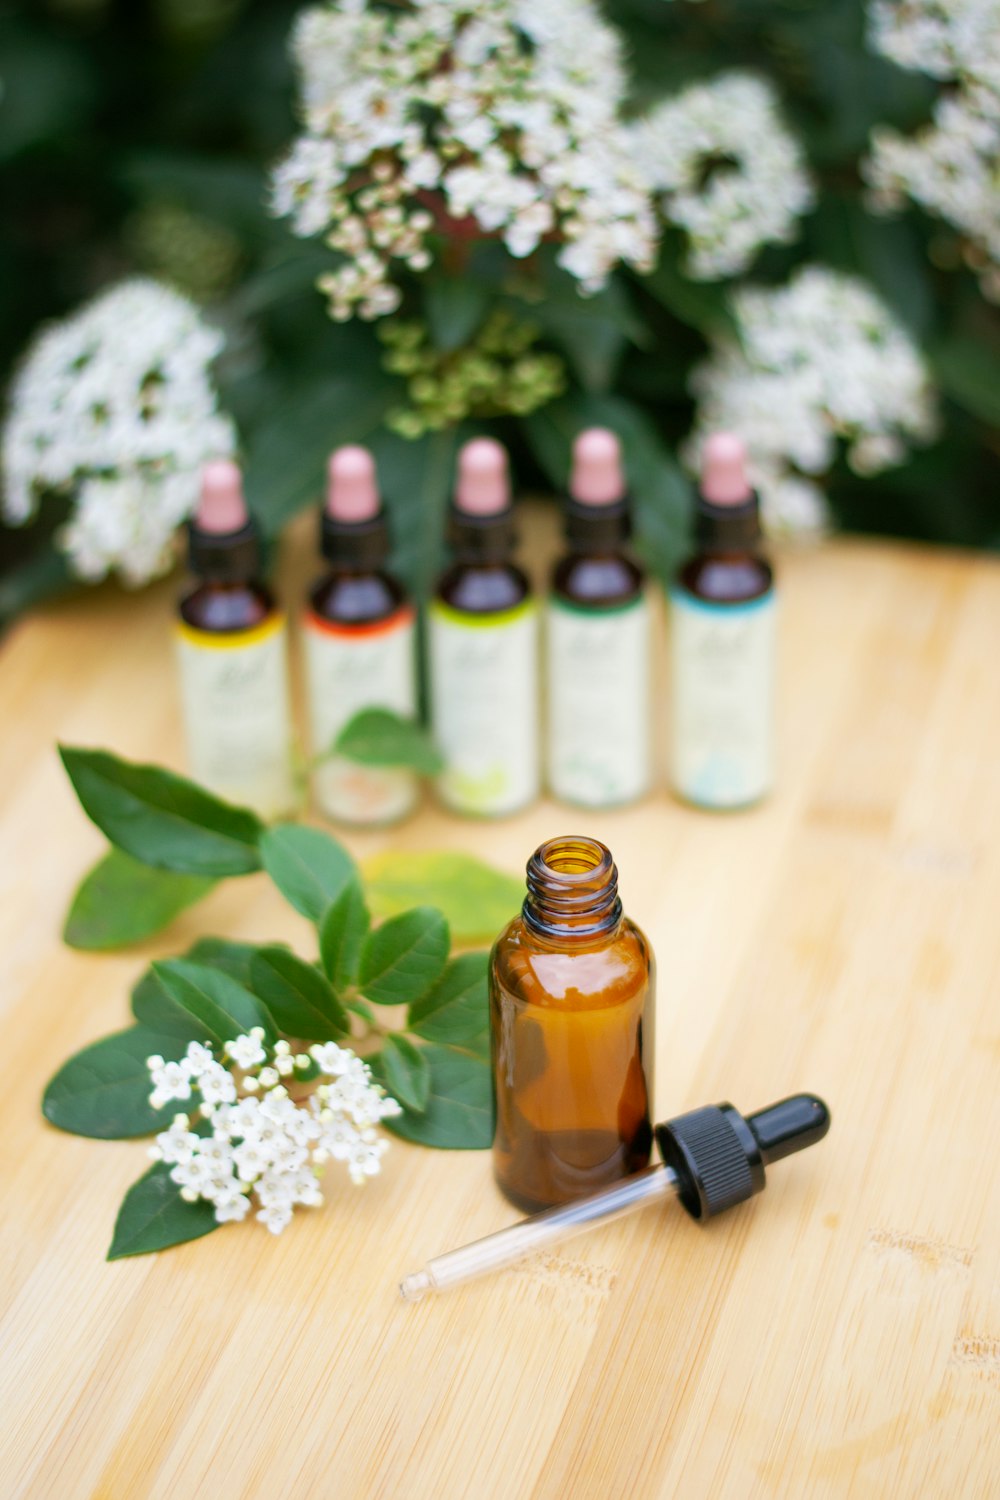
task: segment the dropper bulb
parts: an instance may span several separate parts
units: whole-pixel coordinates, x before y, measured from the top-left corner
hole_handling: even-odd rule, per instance
[[[747,1123],[757,1140],[764,1164],[768,1165],[816,1143],[826,1135],[830,1127],[830,1113],[824,1101],[816,1095],[801,1094],[787,1098],[746,1117]]]

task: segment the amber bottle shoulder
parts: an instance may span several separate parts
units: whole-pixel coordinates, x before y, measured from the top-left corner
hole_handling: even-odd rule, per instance
[[[179,601],[179,615],[189,625],[207,632],[222,633],[251,629],[265,621],[276,609],[275,599],[268,588],[260,582],[231,582],[203,581],[194,585]]]
[[[772,589],[774,581],[772,568],[765,558],[753,553],[728,554],[706,552],[693,557],[682,568],[676,580],[681,590],[706,603],[725,604],[745,603],[764,596]]]
[[[553,1009],[579,1010],[605,1008],[630,1002],[649,984],[652,952],[643,932],[625,916],[614,933],[595,938],[552,941],[534,932],[519,915],[510,922],[494,945],[490,970],[496,983],[522,1003]]]

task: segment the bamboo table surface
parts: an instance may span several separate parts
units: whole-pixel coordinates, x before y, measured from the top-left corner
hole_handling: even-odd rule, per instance
[[[0,858],[4,1103],[0,1136],[0,1493],[39,1500],[237,1497],[560,1500],[732,1497],[995,1497],[1000,1495],[1000,677],[1000,567],[996,560],[844,539],[782,560],[780,782],[768,805],[746,814],[706,817],[659,794],[631,810],[585,817],[547,802],[497,825],[467,824],[429,808],[397,831],[347,839],[359,857],[386,847],[469,849],[516,873],[544,836],[591,831],[614,850],[627,909],[649,933],[659,958],[657,1118],[725,1098],[747,1111],[804,1088],[827,1098],[835,1123],[823,1144],[772,1169],[766,1194],[704,1228],[669,1206],[605,1227],[538,1259],[415,1306],[399,1301],[397,1280],[433,1255],[512,1222],[517,1215],[493,1187],[487,1155],[392,1144],[381,1175],[362,1192],[330,1174],[325,1207],[302,1211],[280,1239],[250,1221],[154,1257],[104,1263],[122,1192],[145,1169],[144,1143],[79,1140],[46,1126],[38,1108],[45,1080],[73,1050],[126,1023],[128,987],[151,957],[180,951],[202,933],[305,943],[308,929],[259,876],[225,884],[153,943],[105,957],[61,947],[59,927],[75,883],[104,843],[77,807],[52,749],[57,739],[181,765],[168,620],[174,583],[131,597],[110,586],[38,612],[0,646]]]

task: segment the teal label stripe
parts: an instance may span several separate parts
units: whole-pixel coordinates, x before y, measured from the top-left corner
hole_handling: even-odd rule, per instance
[[[731,617],[761,612],[776,605],[776,595],[774,589],[754,600],[730,603],[720,602],[709,602],[696,598],[686,591],[678,589],[670,589],[670,599],[672,606],[711,615]]]

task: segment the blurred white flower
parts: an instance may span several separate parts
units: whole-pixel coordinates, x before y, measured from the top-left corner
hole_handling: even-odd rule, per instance
[[[800,146],[783,123],[774,90],[766,80],[741,72],[732,72],[687,88],[655,108],[631,129],[636,162],[657,191],[664,216],[687,232],[690,242],[687,272],[696,279],[711,279],[738,273],[748,266],[763,243],[794,239],[798,218],[811,208],[815,196]]]
[[[870,474],[903,460],[909,441],[927,441],[936,431],[936,406],[927,370],[917,347],[874,292],[861,280],[818,266],[805,266],[781,289],[744,288],[731,298],[739,338],[718,340],[709,359],[694,370],[691,383],[698,400],[697,428],[684,457],[696,468],[701,437],[720,428],[740,433],[747,445],[753,479],[760,491],[766,524],[777,533],[807,535],[821,531],[826,523],[822,491],[808,476],[824,475],[834,463],[839,439],[847,444],[847,460],[857,472]]]
[[[908,197],[955,227],[967,241],[967,259],[980,273],[984,294],[1000,301],[1000,194],[996,188],[1000,171],[1000,3],[996,0],[914,0],[892,4],[882,2],[871,6],[869,36],[876,49],[906,68],[916,69],[955,86],[937,101],[932,122],[908,137],[885,125],[872,130],[870,155],[862,162],[862,171],[872,188],[871,201],[876,210],[891,211],[900,208]]]
[[[869,37],[876,49],[902,66],[944,80],[963,77],[1000,89],[1000,8],[995,0],[875,0],[869,7]]]
[[[155,281],[136,279],[112,288],[66,319],[43,329],[31,346],[13,382],[2,444],[4,518],[17,525],[31,520],[45,494],[69,494],[73,502],[70,518],[58,539],[76,574],[88,580],[101,579],[114,567],[128,584],[142,584],[169,566],[175,529],[197,504],[200,468],[207,459],[232,454],[236,437],[231,420],[219,411],[209,366],[224,345],[221,333],[205,325],[193,303]]]
[[[159,1055],[146,1060],[153,1086],[150,1101],[157,1109],[171,1100],[201,1095],[196,1110],[212,1126],[209,1135],[191,1130],[193,1116],[178,1114],[168,1130],[160,1133],[149,1155],[171,1167],[170,1176],[187,1202],[211,1201],[218,1223],[244,1219],[253,1193],[261,1206],[255,1217],[276,1235],[290,1223],[295,1205],[316,1206],[323,1202],[318,1180],[329,1158],[344,1161],[352,1181],[359,1185],[378,1172],[387,1143],[374,1128],[384,1119],[400,1114],[400,1106],[373,1082],[369,1066],[348,1049],[329,1043],[310,1049],[322,1080],[304,1103],[294,1102],[267,1059],[310,1058],[306,1053],[294,1054],[286,1041],[262,1046],[263,1031],[256,1029],[227,1043],[224,1052],[245,1075],[239,1080],[201,1044],[192,1043],[181,1061],[165,1063]]]
[[[393,277],[405,266],[420,272],[432,261],[431,230],[499,236],[514,257],[528,256],[546,236],[561,244],[558,260],[586,291],[598,290],[618,261],[647,269],[653,260],[657,228],[645,182],[631,159],[628,137],[617,116],[625,89],[618,37],[589,0],[416,0],[390,9],[369,8],[362,0],[333,0],[301,14],[293,35],[305,129],[273,176],[272,205],[303,237],[322,233],[344,262],[320,281],[335,319],[376,318],[395,311],[402,295]]]

